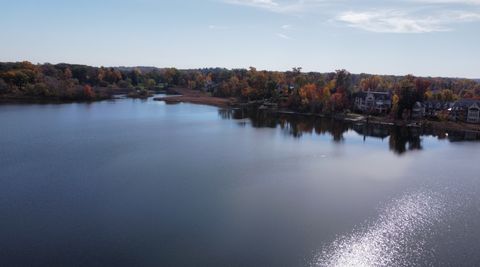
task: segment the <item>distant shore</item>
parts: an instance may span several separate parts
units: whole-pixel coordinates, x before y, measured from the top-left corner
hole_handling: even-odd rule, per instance
[[[58,104],[81,103],[89,103],[107,100],[114,99],[110,97],[105,97],[93,99],[66,99],[55,97],[46,97],[24,96],[5,96],[0,98],[0,104]]]

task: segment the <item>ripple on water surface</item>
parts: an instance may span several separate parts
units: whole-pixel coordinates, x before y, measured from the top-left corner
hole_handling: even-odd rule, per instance
[[[433,257],[434,249],[425,244],[433,233],[432,228],[444,218],[447,211],[446,203],[441,195],[429,192],[422,192],[413,194],[408,194],[394,201],[385,208],[377,220],[372,222],[348,235],[340,237],[322,251],[315,261],[314,266],[414,266],[420,264],[426,264],[419,261],[429,255]]]

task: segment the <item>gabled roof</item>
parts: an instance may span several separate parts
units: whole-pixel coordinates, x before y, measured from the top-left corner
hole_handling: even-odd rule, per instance
[[[359,91],[354,94],[355,97],[365,98],[369,94],[371,94],[375,96],[375,98],[389,98],[391,97],[391,93],[390,92],[372,91]]]
[[[480,107],[480,100],[472,99],[462,99],[455,102],[455,103],[453,107],[455,109],[461,109],[468,108],[473,105],[476,104]]]
[[[418,101],[416,103],[415,101],[414,108],[420,108],[424,107],[424,104]]]

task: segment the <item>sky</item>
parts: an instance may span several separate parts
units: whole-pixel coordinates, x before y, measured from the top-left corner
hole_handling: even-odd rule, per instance
[[[34,63],[74,63],[98,66],[146,66],[188,68],[221,67],[230,68],[246,68],[252,65],[258,69],[285,71],[295,67],[302,67],[304,71],[330,72],[339,69],[346,69],[353,73],[359,73],[480,78],[480,0],[235,0],[14,0],[0,0],[0,61],[30,61]]]

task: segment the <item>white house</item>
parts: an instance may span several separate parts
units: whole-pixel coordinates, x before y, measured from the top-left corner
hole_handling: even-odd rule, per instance
[[[471,106],[469,106],[467,114],[467,122],[472,123],[480,123],[480,109],[479,102],[478,102],[473,103]]]
[[[355,110],[363,112],[382,113],[387,113],[391,109],[392,103],[392,98],[390,92],[384,92],[372,91],[368,90],[367,92],[363,91],[355,94],[354,106]]]

